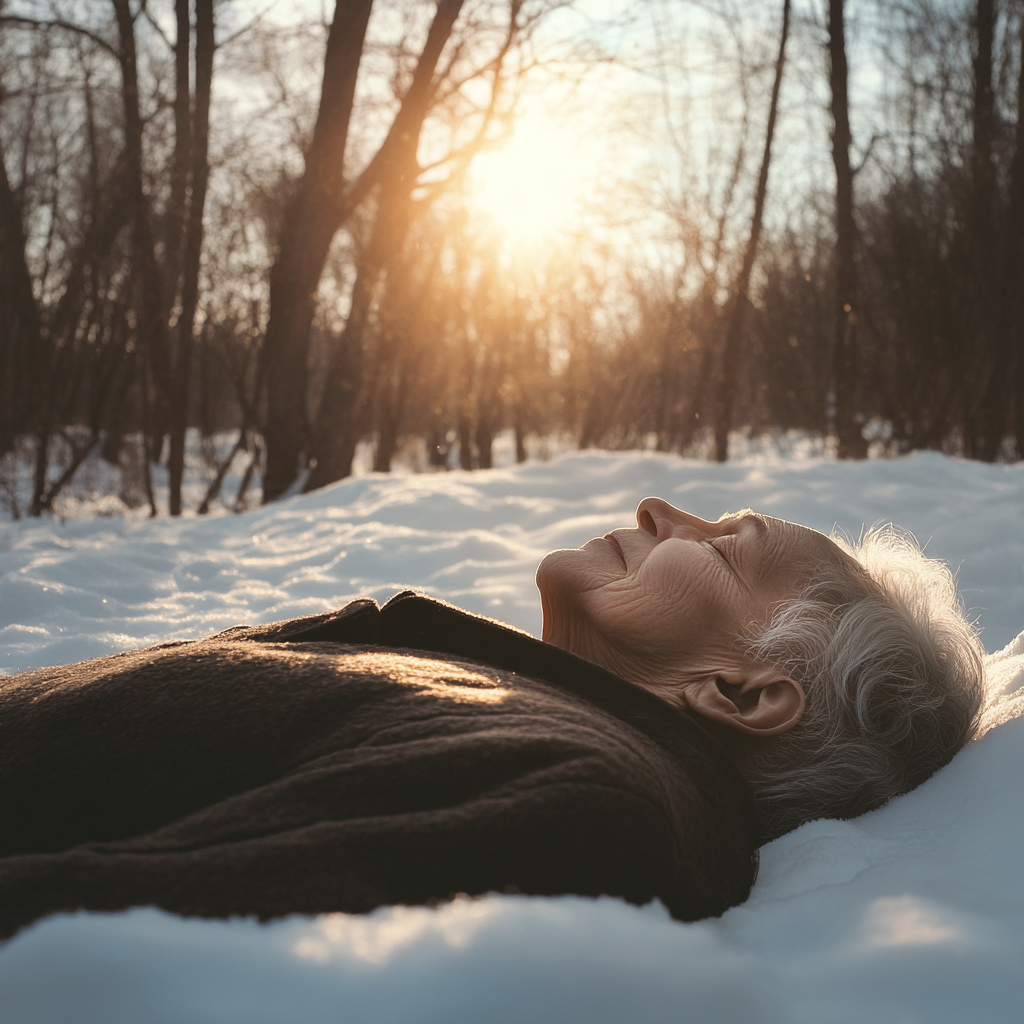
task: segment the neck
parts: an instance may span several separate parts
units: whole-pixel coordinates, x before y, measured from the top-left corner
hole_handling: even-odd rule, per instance
[[[645,672],[638,659],[610,644],[588,624],[570,613],[554,614],[547,604],[542,601],[544,617],[542,639],[554,646],[594,663],[628,681],[640,686],[675,706],[685,706],[685,702],[678,699],[678,694],[670,693],[657,673]]]

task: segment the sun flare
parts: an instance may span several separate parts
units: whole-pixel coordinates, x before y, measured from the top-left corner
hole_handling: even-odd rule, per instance
[[[518,126],[511,141],[503,150],[483,153],[474,162],[472,176],[476,205],[491,217],[505,236],[512,240],[537,239],[567,220],[574,214],[586,173],[585,161],[572,137],[548,127],[531,130]]]

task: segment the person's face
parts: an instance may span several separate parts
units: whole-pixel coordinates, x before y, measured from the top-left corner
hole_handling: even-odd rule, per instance
[[[748,511],[723,516],[718,522],[709,522],[678,509],[658,498],[645,498],[636,510],[637,528],[616,530],[577,549],[553,551],[543,559],[536,575],[544,612],[544,640],[592,660],[639,684],[680,683],[715,672],[729,677],[725,667],[739,658],[737,637],[749,635],[751,622],[766,622],[776,604],[794,594],[809,571],[819,560],[848,558],[833,542],[815,530]]]

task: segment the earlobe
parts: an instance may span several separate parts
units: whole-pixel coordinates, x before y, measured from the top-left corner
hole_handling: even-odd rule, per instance
[[[805,695],[799,683],[777,671],[769,671],[750,675],[741,681],[731,682],[725,675],[717,675],[691,684],[686,689],[686,700],[689,707],[703,717],[734,730],[748,735],[768,737],[786,732],[799,722],[805,708]]]

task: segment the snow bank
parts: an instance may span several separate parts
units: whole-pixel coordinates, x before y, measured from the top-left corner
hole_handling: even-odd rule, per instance
[[[671,921],[660,906],[634,908],[610,899],[494,897],[438,907],[385,909],[367,917],[296,918],[270,925],[180,920],[147,908],[120,915],[66,915],[40,923],[0,949],[0,1022],[84,1021],[303,1022],[549,1021],[632,1022],[1003,1022],[1019,1024],[1024,1003],[1024,890],[1018,868],[1024,831],[1016,780],[1024,776],[1024,721],[1019,720],[1024,642],[989,660],[998,686],[1008,697],[995,728],[919,789],[854,822],[816,821],[763,848],[761,875],[749,902],[718,920],[685,926]],[[532,573],[542,553],[630,523],[638,498],[655,493],[706,517],[747,506],[827,530],[835,524],[853,536],[875,521],[895,521],[956,567],[967,603],[979,617],[989,651],[1009,643],[1024,623],[1024,468],[967,463],[931,454],[853,464],[761,457],[721,466],[653,455],[588,453],[487,473],[362,478],[242,516],[175,520],[102,519],[8,524],[0,529],[0,669],[11,672],[333,607],[363,592],[381,598],[410,585],[537,632],[540,620]]]

